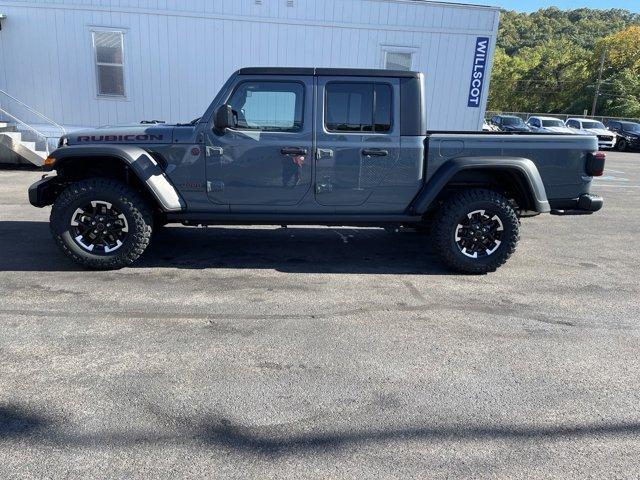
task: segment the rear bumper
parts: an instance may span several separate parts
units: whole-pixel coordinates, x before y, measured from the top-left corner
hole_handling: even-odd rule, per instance
[[[44,177],[29,187],[28,192],[29,202],[34,206],[40,208],[53,204],[56,197],[56,190],[58,186],[56,182],[56,176],[51,176],[49,177]]]
[[[552,207],[551,214],[556,215],[585,215],[594,213],[602,209],[604,202],[603,198],[599,196],[591,194],[582,194],[579,198],[575,199],[556,201],[551,202]]]

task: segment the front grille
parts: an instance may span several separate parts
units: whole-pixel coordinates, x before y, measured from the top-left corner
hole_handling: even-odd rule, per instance
[[[613,137],[611,136],[598,135],[598,139],[602,141],[612,141],[613,139]]]

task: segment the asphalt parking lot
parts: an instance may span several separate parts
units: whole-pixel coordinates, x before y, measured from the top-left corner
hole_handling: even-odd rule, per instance
[[[291,228],[168,228],[158,234],[152,247],[135,267],[116,272],[84,272],[62,256],[48,236],[48,210],[29,207],[25,190],[40,174],[27,171],[0,171],[0,478],[463,478],[638,478],[640,470],[640,290],[640,154],[609,153],[607,176],[597,180],[594,191],[606,197],[604,211],[593,216],[565,217],[544,216],[523,220],[522,239],[516,256],[497,273],[484,276],[455,276],[443,270],[421,235],[369,229]]]

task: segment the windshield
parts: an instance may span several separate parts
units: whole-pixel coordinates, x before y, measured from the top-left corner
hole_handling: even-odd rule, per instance
[[[640,133],[640,124],[635,124],[631,123],[629,124],[623,124],[623,127],[624,131],[629,132],[636,132]]]
[[[524,122],[521,118],[517,117],[503,117],[502,122],[503,125],[512,126],[524,125]]]
[[[560,120],[542,120],[542,126],[545,127],[563,127],[564,123]]]
[[[601,122],[593,121],[583,121],[582,124],[582,128],[585,129],[605,129],[605,127]]]

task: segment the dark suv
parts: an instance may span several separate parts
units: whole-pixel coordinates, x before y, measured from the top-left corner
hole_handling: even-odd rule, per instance
[[[530,132],[531,130],[521,118],[516,116],[506,115],[496,115],[491,118],[491,123],[499,128],[502,132]]]
[[[618,134],[618,139],[616,145],[616,149],[620,151],[625,151],[633,149],[640,149],[640,123],[637,123],[625,121],[608,121],[607,127]]]

